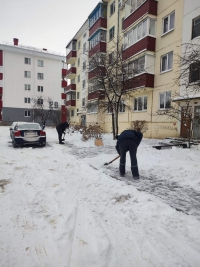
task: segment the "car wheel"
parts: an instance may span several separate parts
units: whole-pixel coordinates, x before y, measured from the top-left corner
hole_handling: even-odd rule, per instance
[[[17,148],[18,146],[15,141],[16,140],[12,140],[12,142],[13,148]]]

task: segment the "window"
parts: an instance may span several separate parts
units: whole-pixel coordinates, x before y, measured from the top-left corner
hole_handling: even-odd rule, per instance
[[[84,108],[85,104],[85,98],[82,98],[82,105]]]
[[[81,42],[79,40],[78,44],[78,48],[79,50],[81,46]]]
[[[31,78],[31,72],[29,71],[24,71],[24,77],[27,78]]]
[[[54,108],[58,108],[58,102],[54,102]]]
[[[86,31],[83,35],[83,38],[85,38],[87,34]]]
[[[163,19],[163,34],[164,34],[174,29],[175,16],[175,12],[172,13]]]
[[[94,47],[100,42],[106,42],[106,32],[105,30],[101,30],[99,31],[91,37],[93,38],[89,40],[89,48],[90,50]]]
[[[41,98],[40,97],[37,101],[37,105],[43,105],[43,99]]]
[[[115,28],[114,25],[109,31],[109,40],[110,40],[114,38],[114,34]]]
[[[79,109],[77,109],[77,116],[79,112]]]
[[[83,64],[83,71],[87,70],[86,69],[86,61],[84,61]]]
[[[110,9],[110,17],[115,11],[115,0],[112,4],[111,2]]]
[[[200,81],[200,61],[198,62],[197,62],[190,64],[190,68],[189,79],[190,83]]]
[[[78,68],[80,65],[80,58],[78,58]]]
[[[124,35],[124,49],[125,49],[130,46],[134,44],[140,40],[141,39],[149,35],[156,37],[155,36],[155,20],[153,19],[148,18],[146,19],[145,19],[135,27],[130,30],[130,31],[125,34]]]
[[[169,53],[162,56],[161,57],[161,72],[164,72],[172,69],[173,57],[173,52],[169,52]]]
[[[171,101],[171,91],[167,91],[169,92],[160,93],[160,101],[159,108],[161,109],[165,109],[170,108],[171,104],[170,105]]]
[[[25,84],[25,90],[31,90],[31,85],[29,84]]]
[[[82,82],[82,89],[85,89],[86,81],[84,79]]]
[[[25,110],[24,115],[24,117],[30,117],[30,111],[29,110]]]
[[[38,92],[43,92],[43,86],[38,86]]]
[[[30,98],[24,98],[24,103],[30,103]]]
[[[124,16],[121,21],[121,31],[123,31],[124,20]]]
[[[109,54],[109,64],[112,64],[114,60],[114,52],[113,52]]]
[[[80,75],[78,75],[78,82],[80,82]]]
[[[83,46],[83,53],[87,52],[86,51],[86,43],[84,43]]]
[[[137,74],[141,73],[145,71],[145,56],[142,57],[141,57],[138,59],[133,61],[128,64],[128,75],[131,76],[135,74]]]
[[[75,116],[74,115],[74,110],[71,110],[71,117]]]
[[[43,61],[44,60],[38,60],[38,65],[39,67],[43,67],[44,66]]]
[[[27,58],[25,57],[24,63],[27,64],[29,64],[30,66],[31,62],[31,58]]]
[[[125,112],[125,105],[123,99],[121,102],[120,100],[119,111],[120,112]]]
[[[67,93],[66,96],[66,100],[68,101],[72,100],[76,100],[76,93],[74,92],[69,92],[71,93]]]
[[[192,25],[192,39],[193,39],[198,36],[200,36],[200,16],[198,17],[194,19],[193,18]]]
[[[134,111],[138,111],[147,110],[147,96],[145,96],[141,97],[135,98],[134,103]]]
[[[49,108],[52,108],[53,106],[53,101],[49,101]]]
[[[87,112],[90,113],[97,113],[97,106],[98,106],[96,102],[91,102],[93,103],[89,103],[88,106]]]
[[[42,73],[38,73],[37,76],[39,80],[43,80],[44,78],[44,74]]]
[[[126,3],[125,13],[125,17],[127,17],[142,5],[146,0],[128,0]]]
[[[80,95],[79,91],[78,93],[77,91],[77,101],[79,99]]]

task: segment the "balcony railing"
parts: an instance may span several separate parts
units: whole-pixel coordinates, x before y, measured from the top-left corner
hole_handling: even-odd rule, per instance
[[[76,84],[70,84],[65,88],[66,92],[69,91],[76,91]]]
[[[3,103],[2,105],[2,100],[0,100],[0,109],[2,109]]]
[[[66,94],[65,93],[61,93],[61,99],[66,99]]]
[[[66,55],[66,60],[67,64],[71,64],[75,63],[77,55],[77,52],[72,50],[72,52],[71,50],[67,56]]]
[[[61,87],[63,88],[67,87],[67,81],[63,80],[61,82]]]
[[[66,75],[67,79],[74,79],[76,76],[76,67],[72,67],[68,70],[67,71]]]
[[[62,77],[65,77],[67,72],[67,69],[62,69]]]
[[[76,105],[76,100],[66,100],[66,106],[69,107],[70,106],[75,107]]]

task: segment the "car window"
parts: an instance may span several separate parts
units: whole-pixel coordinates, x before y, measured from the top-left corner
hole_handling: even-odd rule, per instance
[[[28,129],[33,130],[40,130],[41,128],[39,124],[22,124],[20,125],[16,125],[16,127],[14,128],[21,130],[30,130]]]

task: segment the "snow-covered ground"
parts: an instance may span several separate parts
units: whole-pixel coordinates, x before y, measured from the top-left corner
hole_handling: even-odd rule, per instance
[[[200,267],[200,147],[196,146],[189,149],[177,148],[158,150],[151,147],[160,141],[143,139],[138,149],[138,163],[141,177],[140,181],[133,181],[131,176],[129,155],[127,155],[127,176],[119,180],[118,170],[119,160],[115,161],[110,165],[104,167],[104,163],[108,162],[117,156],[115,149],[115,142],[110,134],[103,136],[104,147],[96,147],[93,140],[86,142],[81,141],[81,133],[66,134],[65,145],[59,145],[56,130],[51,128],[46,128],[48,145],[43,148],[12,148],[11,140],[9,136],[9,127],[0,127],[0,267],[78,267],[175,267]]]

